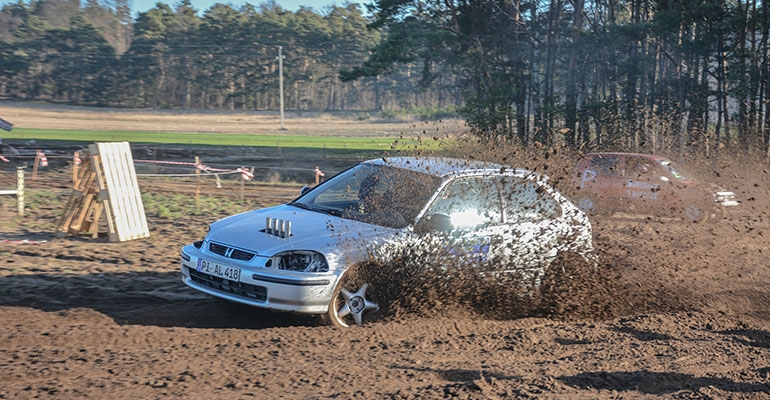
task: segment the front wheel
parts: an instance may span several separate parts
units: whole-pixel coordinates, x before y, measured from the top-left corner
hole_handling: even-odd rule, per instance
[[[352,268],[346,271],[338,283],[330,302],[328,312],[323,316],[324,321],[334,326],[342,328],[346,328],[352,325],[361,325],[365,322],[373,319],[380,308],[378,304],[367,292],[370,284],[366,282],[364,274],[361,274],[361,269],[356,268]]]

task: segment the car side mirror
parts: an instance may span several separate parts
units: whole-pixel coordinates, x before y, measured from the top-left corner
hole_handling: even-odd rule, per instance
[[[452,231],[454,227],[449,216],[441,214],[432,214],[421,219],[415,227],[415,231],[418,233],[448,233]]]
[[[307,186],[303,186],[301,189],[301,195],[305,195],[307,193],[311,190],[311,187]]]

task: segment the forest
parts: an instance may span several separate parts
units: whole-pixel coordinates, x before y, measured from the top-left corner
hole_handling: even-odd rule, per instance
[[[459,114],[481,138],[506,138],[520,143],[630,149],[635,151],[713,154],[727,147],[770,153],[770,3],[756,0],[380,0],[364,5],[353,3],[316,10],[306,7],[290,12],[274,1],[237,8],[221,3],[200,11],[184,0],[171,7],[160,3],[133,18],[129,0],[19,0],[0,9],[0,99],[49,101],[68,104],[113,107],[212,110],[278,110],[282,85],[286,110],[299,112],[348,111],[363,117],[409,112],[435,118]]]
[[[409,73],[384,79],[365,79],[348,85],[338,80],[340,68],[360,63],[380,38],[378,31],[366,29],[368,22],[359,6],[334,7],[321,14],[306,7],[291,13],[273,2],[254,7],[250,4],[237,11],[228,5],[217,4],[202,12],[193,8],[189,1],[182,1],[173,9],[162,3],[132,19],[127,0],[90,1],[82,7],[77,0],[35,0],[5,6],[0,13],[0,96],[18,99],[46,99],[80,105],[96,105],[120,107],[226,110],[276,110],[279,105],[279,74],[277,57],[282,49],[286,110],[372,110],[395,109],[420,104],[426,95],[409,82]]]

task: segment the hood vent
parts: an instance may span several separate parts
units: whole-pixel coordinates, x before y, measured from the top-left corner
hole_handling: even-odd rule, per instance
[[[264,230],[265,233],[283,238],[287,238],[291,236],[292,221],[277,219],[278,218],[266,217],[266,226]]]

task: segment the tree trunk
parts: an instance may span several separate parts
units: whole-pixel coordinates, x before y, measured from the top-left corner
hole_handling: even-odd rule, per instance
[[[162,54],[158,56],[158,63],[159,73],[158,80],[156,85],[154,107],[160,107],[162,100],[161,96],[163,93],[163,89],[165,81],[166,72],[166,68],[164,62],[163,56]]]
[[[572,28],[572,45],[570,51],[569,62],[567,74],[566,94],[565,105],[565,128],[568,130],[565,137],[567,145],[575,146],[577,117],[577,77],[579,73],[577,65],[578,58],[582,52],[581,46],[575,45],[583,40],[578,38],[582,29],[584,0],[573,0],[574,12]]]
[[[549,8],[547,42],[545,67],[543,108],[542,127],[542,134],[547,136],[540,138],[544,143],[549,144],[553,143],[555,92],[554,86],[555,66],[557,52],[557,41],[559,34],[558,27],[558,23],[560,16],[561,4],[561,0],[551,0]]]

